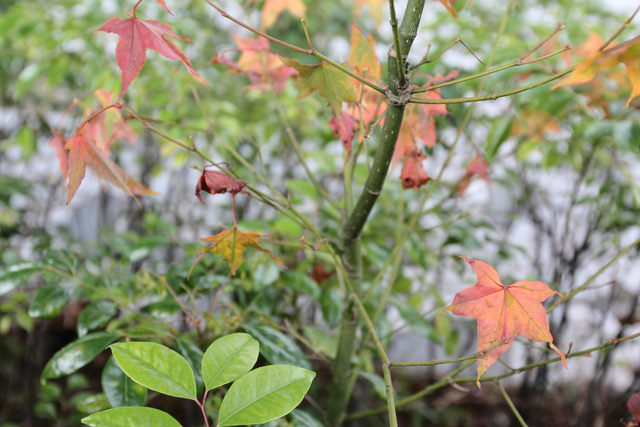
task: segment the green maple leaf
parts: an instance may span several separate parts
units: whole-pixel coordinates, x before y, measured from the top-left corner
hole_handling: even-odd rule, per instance
[[[299,92],[299,98],[305,97],[316,91],[320,95],[328,100],[333,110],[336,115],[340,113],[342,109],[342,102],[357,102],[356,92],[349,76],[344,73],[333,66],[325,62],[315,65],[305,65],[294,59],[282,57],[282,61],[287,65],[295,68],[299,74],[296,82],[296,86]]]

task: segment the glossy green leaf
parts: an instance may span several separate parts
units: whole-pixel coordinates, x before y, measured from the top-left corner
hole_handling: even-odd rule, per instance
[[[218,422],[220,426],[225,426],[255,424],[261,424],[283,416],[290,412],[299,405],[309,388],[316,373],[299,367],[286,365],[273,365],[259,368],[248,373],[234,382],[227,392],[220,407]]]
[[[167,427],[182,427],[175,419],[165,412],[153,408],[139,407],[123,407],[121,408],[116,408],[96,413],[82,419],[82,423],[94,427],[136,427],[140,426]]]
[[[247,327],[246,330],[249,334],[259,341],[260,345],[260,352],[271,364],[285,364],[297,366],[307,369],[311,369],[311,364],[305,355],[291,338],[276,329],[262,325]]]
[[[85,336],[89,331],[102,328],[117,314],[117,308],[113,302],[105,300],[95,301],[84,308],[78,316],[77,324],[78,336]]]
[[[175,397],[190,399],[196,399],[196,388],[194,374],[188,362],[180,355],[174,351],[160,344],[147,342],[128,342],[126,343],[116,343],[110,347],[118,364],[123,371],[136,382],[152,390]]]
[[[41,270],[42,266],[40,263],[26,262],[27,263],[16,264],[9,267],[0,269],[0,296],[5,295],[28,280],[32,274]]]
[[[56,317],[68,303],[70,299],[70,296],[68,292],[58,286],[50,285],[42,288],[37,292],[29,307],[28,313],[32,317],[46,319]]]
[[[119,337],[119,333],[109,332],[97,332],[97,333],[86,335],[71,343],[61,349],[49,360],[42,373],[41,378],[46,379],[58,378],[72,373],[89,363],[109,345]]]
[[[323,427],[323,424],[318,420],[307,412],[297,409],[296,409],[290,413],[289,417],[291,421],[291,427]]]
[[[259,352],[259,343],[251,335],[243,333],[236,333],[218,339],[212,343],[206,351],[202,359],[202,371],[206,389],[210,390],[233,381],[237,379],[249,371],[255,364],[257,360]]]
[[[198,346],[196,343],[186,336],[181,336],[176,342],[176,350],[186,359],[194,373],[196,384],[197,395],[201,395],[205,389],[202,373],[201,366],[204,353]]]
[[[109,403],[104,393],[98,393],[89,395],[76,402],[75,406],[78,411],[86,414],[90,414],[110,408]]]
[[[103,391],[111,407],[142,406],[145,404],[147,396],[147,388],[146,388],[135,382],[122,371],[113,357],[110,357],[103,371],[101,380]]]

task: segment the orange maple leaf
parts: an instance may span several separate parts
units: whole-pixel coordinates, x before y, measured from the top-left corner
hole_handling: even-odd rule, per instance
[[[453,6],[454,5],[452,5],[455,0],[438,0],[441,4],[445,6],[445,7],[454,18],[457,18],[457,12]]]
[[[216,53],[209,64],[222,64],[231,68],[230,72],[241,73],[247,75],[250,79],[252,84],[245,89],[249,90],[268,91],[272,89],[276,94],[284,90],[287,80],[291,77],[297,75],[296,69],[285,65],[280,58],[280,56],[270,51],[270,44],[268,40],[261,38],[255,39],[239,37],[234,35],[234,38],[241,54],[237,62],[228,59],[224,56],[224,52],[220,54]]]
[[[214,246],[204,246],[197,260],[192,266],[190,272],[205,253],[210,253],[222,256],[223,261],[228,262],[230,268],[233,276],[243,261],[243,255],[247,248],[252,248],[268,254],[274,262],[286,268],[283,262],[278,258],[273,256],[270,250],[260,246],[257,239],[263,236],[253,232],[244,232],[240,231],[236,228],[224,231],[214,236],[197,239],[206,242],[214,242]]]
[[[354,12],[355,16],[359,17],[361,15],[364,4],[368,5],[369,13],[372,18],[373,18],[377,25],[381,25],[384,15],[385,7],[388,7],[388,2],[385,0],[355,0],[354,5]]]
[[[86,168],[89,167],[98,177],[111,183],[133,197],[141,195],[152,195],[158,193],[146,187],[128,175],[114,162],[88,139],[87,134],[83,132],[75,135],[62,146],[63,138],[58,132],[49,143],[58,150],[58,156],[61,168],[66,166],[66,170],[62,169],[63,176],[69,179],[67,186],[69,191],[67,205],[71,201],[85,176]]]
[[[457,316],[472,317],[476,318],[478,326],[478,353],[483,353],[478,359],[478,379],[477,384],[480,389],[479,379],[486,371],[510,346],[519,334],[534,341],[549,343],[550,347],[560,355],[563,365],[567,368],[565,355],[553,344],[553,338],[549,330],[546,311],[540,303],[559,292],[551,290],[544,282],[518,281],[508,286],[502,284],[496,271],[489,265],[481,261],[462,257],[475,270],[478,282],[456,294],[452,303],[441,312],[440,317],[447,309]]]
[[[303,18],[307,8],[301,0],[266,0],[262,10],[262,26],[264,30],[272,26],[283,11],[288,10],[293,15],[298,18]]]
[[[551,89],[573,84],[580,84],[589,82],[600,72],[609,70],[621,63],[625,64],[627,72],[631,85],[631,92],[626,104],[627,108],[635,97],[640,96],[640,36],[639,36],[603,51],[598,50],[592,53],[583,61],[579,63],[571,74],[553,85]]]

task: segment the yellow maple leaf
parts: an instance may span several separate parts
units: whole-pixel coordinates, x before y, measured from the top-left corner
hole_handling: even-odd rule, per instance
[[[630,103],[635,97],[640,96],[640,35],[633,39],[602,51],[599,50],[592,53],[583,61],[578,64],[572,73],[552,86],[552,89],[568,85],[586,83],[590,81],[600,72],[609,70],[621,63],[625,64],[632,90],[626,104],[627,108]]]
[[[262,27],[265,29],[270,27],[275,23],[277,19],[284,10],[288,10],[292,15],[298,18],[303,18],[306,12],[306,7],[301,0],[266,0],[262,10]]]
[[[348,61],[355,66],[359,73],[366,74],[377,81],[380,78],[382,70],[380,62],[375,52],[374,48],[376,40],[370,35],[364,36],[361,30],[354,24],[351,25],[351,52]]]
[[[384,16],[385,7],[388,7],[388,3],[387,0],[355,0],[354,7],[354,11],[356,16],[360,17],[364,4],[368,5],[369,13],[372,18],[373,18],[377,25],[380,25],[383,20]]]
[[[191,267],[190,272],[205,253],[210,253],[222,256],[223,261],[228,262],[230,268],[233,276],[243,261],[243,255],[247,248],[252,248],[268,254],[274,262],[284,267],[284,263],[278,258],[273,256],[270,250],[260,246],[258,242],[258,238],[265,237],[257,233],[240,231],[235,228],[231,230],[226,230],[216,235],[197,239],[206,242],[214,242],[214,246],[204,246],[197,260]]]

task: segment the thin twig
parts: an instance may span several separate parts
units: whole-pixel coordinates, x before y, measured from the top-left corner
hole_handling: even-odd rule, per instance
[[[496,385],[497,385],[511,410],[522,427],[528,427],[528,426],[524,420],[511,399],[506,391],[502,385],[499,381],[496,381]]]

